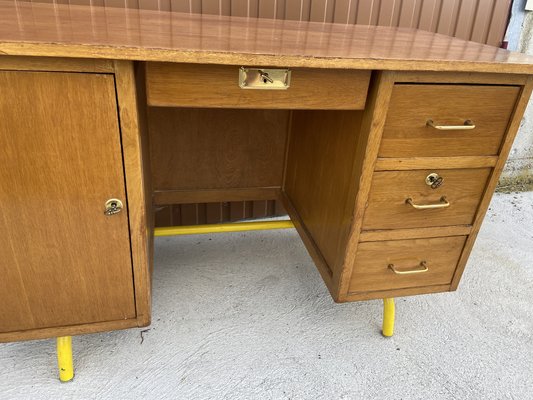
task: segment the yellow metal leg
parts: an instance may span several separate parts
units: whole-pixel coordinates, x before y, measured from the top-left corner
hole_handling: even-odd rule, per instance
[[[384,306],[383,313],[383,317],[382,332],[383,336],[387,337],[391,337],[394,333],[395,311],[395,304],[393,298],[384,298],[383,301]]]
[[[72,336],[67,336],[63,337],[57,337],[57,354],[59,373],[59,378],[61,382],[67,382],[72,380],[74,376],[73,362],[72,351]]]

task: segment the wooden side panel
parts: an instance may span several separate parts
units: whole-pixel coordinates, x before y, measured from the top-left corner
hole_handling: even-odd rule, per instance
[[[136,318],[128,224],[128,216],[113,75],[31,72],[0,72],[0,165],[0,277],[0,332],[7,332]],[[124,200],[125,211],[109,217],[104,215],[104,204],[110,197]]]
[[[343,112],[325,111],[315,112],[294,112],[287,161],[286,176],[283,189],[299,217],[332,271],[336,270],[342,265],[345,246],[352,219],[354,199],[353,186],[355,182],[351,180],[357,143],[361,122],[361,112]]]
[[[352,214],[353,224],[352,222],[344,257],[344,264],[334,279],[336,294],[334,298],[338,301],[346,301],[348,289],[353,267],[353,263],[360,237],[363,218],[366,207],[376,160],[394,83],[395,74],[388,72],[377,72],[371,84],[367,106],[363,114],[360,133],[355,153],[355,161],[352,171],[351,181],[355,183],[353,190],[353,196],[355,196],[355,203]]]
[[[151,276],[153,268],[153,231],[154,225],[153,216],[151,174],[149,160],[149,144],[146,109],[146,102],[143,65],[138,65],[139,69],[135,72],[133,63],[126,61],[115,61],[115,74],[116,90],[119,106],[120,125],[122,136],[124,167],[130,213],[129,217],[132,256],[135,286],[135,296],[138,325],[145,326],[150,323],[151,315]]]
[[[149,110],[149,121],[153,187],[155,191],[244,188],[281,187],[287,134],[289,119],[289,112],[284,110],[277,111],[271,110],[199,109],[158,108],[152,106]]]

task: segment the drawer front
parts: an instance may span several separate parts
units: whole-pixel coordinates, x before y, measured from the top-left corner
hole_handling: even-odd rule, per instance
[[[146,63],[146,80],[148,104],[154,106],[222,107],[235,108],[307,109],[352,109],[359,110],[364,109],[371,71],[343,70],[291,69],[290,87],[285,90],[267,90],[243,89],[239,87],[239,66],[181,64],[169,63]]]
[[[503,137],[520,91],[520,87],[512,86],[446,85],[398,84],[394,86],[378,157],[417,157],[494,155],[498,154]],[[427,120],[432,120],[436,126],[464,126],[465,121],[472,121],[476,128],[465,130],[441,130],[427,125]]]
[[[472,224],[476,211],[491,171],[490,167],[478,169],[423,170],[405,171],[392,171],[374,172],[367,208],[363,220],[363,230],[413,228],[437,226],[466,225]],[[426,178],[431,174],[437,174],[442,180],[440,186],[434,188],[426,183]],[[449,206],[442,208],[419,209],[415,206],[432,206],[443,207],[448,202]],[[411,205],[406,201],[411,198]]]
[[[450,284],[466,240],[466,235],[449,237],[372,242],[360,243],[355,260],[353,273],[351,279],[349,292],[357,292],[374,291]],[[402,274],[395,273],[391,267]],[[415,274],[411,271],[420,271]]]

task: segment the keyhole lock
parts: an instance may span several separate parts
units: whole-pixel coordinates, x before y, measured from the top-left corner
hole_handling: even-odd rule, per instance
[[[426,177],[425,182],[429,187],[430,185],[432,189],[435,189],[441,186],[443,182],[443,178],[436,173],[431,173]]]
[[[122,211],[123,205],[122,201],[118,199],[110,199],[106,201],[104,214],[108,216],[110,216],[118,213]]]
[[[270,77],[268,73],[263,71],[259,71],[261,79],[265,84],[269,83],[273,83],[274,82],[272,78]]]

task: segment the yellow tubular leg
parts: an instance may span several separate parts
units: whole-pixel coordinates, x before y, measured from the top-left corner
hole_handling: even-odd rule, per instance
[[[57,337],[57,354],[59,373],[59,378],[61,382],[67,382],[72,380],[74,376],[73,362],[72,351],[72,336],[66,336],[62,337]]]
[[[395,312],[395,304],[393,298],[384,298],[383,301],[384,308],[383,311],[383,317],[382,332],[383,336],[388,337],[392,337],[394,332]]]

